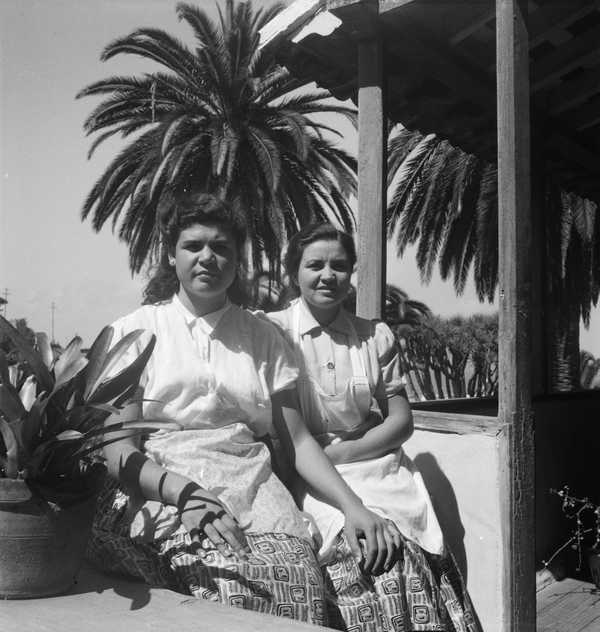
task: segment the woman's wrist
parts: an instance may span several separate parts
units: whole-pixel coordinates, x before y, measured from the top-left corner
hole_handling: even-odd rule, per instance
[[[343,498],[340,499],[339,505],[339,509],[345,514],[354,509],[360,508],[364,508],[364,504],[358,495],[352,490],[348,487],[347,493],[344,494]]]
[[[201,488],[198,484],[184,477],[166,470],[161,477],[159,484],[159,491],[160,501],[168,505],[174,506],[180,511],[193,493]]]

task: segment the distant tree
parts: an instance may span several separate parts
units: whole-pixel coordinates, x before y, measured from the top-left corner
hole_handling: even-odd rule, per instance
[[[404,327],[409,327],[418,323],[423,319],[431,315],[429,307],[423,303],[410,298],[407,293],[393,284],[386,284],[385,302],[383,319],[391,328]],[[351,313],[355,313],[356,309],[356,288],[352,285],[343,306]]]
[[[582,350],[580,356],[580,371],[579,386],[583,389],[600,389],[600,359],[597,359],[589,352]]]
[[[428,282],[437,263],[442,279],[452,279],[457,295],[463,294],[471,269],[479,300],[492,302],[498,285],[498,218],[497,167],[457,148],[433,134],[425,135],[397,126],[390,136],[388,151],[388,184],[390,188],[388,211],[388,237],[394,238],[398,256],[402,256],[408,245],[417,244],[416,259],[423,281]],[[548,356],[551,368],[551,390],[569,390],[577,387],[579,370],[579,325],[581,318],[588,327],[591,307],[597,304],[600,293],[600,225],[596,203],[560,189],[555,182],[548,181],[545,186],[544,223],[545,227],[547,282],[544,288],[548,325]]]
[[[2,334],[0,334],[0,348],[6,355],[9,363],[20,362],[20,356],[15,346],[10,339]],[[29,327],[25,318],[18,318],[12,322],[17,330],[27,341],[32,347],[35,343],[35,332]]]
[[[497,316],[475,315],[466,318],[459,316],[447,319],[433,316],[423,320],[410,328],[404,328],[398,335],[401,359],[405,375],[409,382],[407,390],[418,399],[426,400],[451,398],[495,396],[497,392],[497,337],[498,333]]]
[[[191,28],[197,43],[193,50],[163,30],[156,28],[141,28],[109,44],[102,53],[102,61],[124,54],[141,56],[161,65],[165,71],[147,72],[137,76],[115,76],[93,83],[82,90],[77,97],[98,96],[105,97],[85,121],[85,132],[96,135],[88,155],[115,133],[130,140],[94,185],[83,206],[82,218],[92,217],[92,227],[98,231],[109,219],[114,227],[120,222],[118,236],[129,245],[130,270],[137,272],[156,255],[159,241],[157,218],[163,193],[193,184],[232,199],[244,214],[251,240],[254,269],[262,270],[267,258],[271,276],[277,278],[280,268],[280,251],[287,238],[305,224],[317,220],[331,219],[350,231],[353,227],[352,213],[347,200],[356,190],[356,160],[326,137],[322,132],[341,134],[311,116],[322,113],[340,114],[355,120],[355,110],[332,102],[328,91],[309,89],[275,61],[275,49],[259,49],[260,29],[281,9],[281,5],[255,10],[251,2],[229,0],[217,3],[218,18],[214,21],[202,6],[180,3],[176,9],[178,17]]]

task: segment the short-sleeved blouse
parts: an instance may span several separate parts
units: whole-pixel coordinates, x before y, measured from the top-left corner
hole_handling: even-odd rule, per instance
[[[136,341],[122,361],[129,363],[138,355],[147,342],[150,334],[156,334],[156,345],[140,382],[144,390],[144,400],[143,413],[145,418],[175,420],[185,428],[215,427],[220,422],[203,414],[206,400],[199,396],[212,392],[241,407],[244,417],[257,437],[271,432],[272,416],[270,395],[294,385],[298,375],[298,370],[291,350],[273,325],[230,303],[216,312],[200,317],[193,315],[175,295],[172,299],[159,304],[144,306],[113,323],[115,341],[137,328],[147,332]]]
[[[302,341],[302,349],[296,349],[298,354],[297,361],[304,363],[304,369],[316,379],[325,393],[329,395],[336,395],[344,391],[348,381],[352,376],[352,362],[350,354],[354,330],[360,345],[360,352],[373,397],[373,407],[377,407],[377,403],[404,391],[404,383],[397,346],[393,333],[384,322],[367,320],[353,315],[342,309],[334,321],[326,326],[321,326],[312,314],[301,298],[284,310],[267,314],[270,319],[281,327],[289,342],[294,341],[294,307],[299,304],[299,331]]]

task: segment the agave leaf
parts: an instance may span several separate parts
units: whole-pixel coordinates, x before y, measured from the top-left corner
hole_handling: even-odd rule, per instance
[[[81,353],[82,340],[79,336],[75,336],[68,345],[56,362],[54,367],[55,381],[55,386],[53,390],[55,392],[72,378],[87,365],[87,361]]]
[[[40,355],[32,348],[24,337],[4,317],[0,316],[0,332],[7,336],[16,347],[30,367],[37,378],[39,383],[43,389],[48,391],[52,390],[54,381],[51,374]]]
[[[90,393],[96,385],[107,359],[107,354],[114,332],[112,327],[108,326],[103,328],[94,341],[88,355],[88,364],[85,371],[86,379],[86,383],[84,393],[84,398],[88,397]]]
[[[103,361],[93,380],[88,379],[84,395],[86,399],[97,389],[103,378],[111,373],[112,369],[116,366],[128,349],[140,336],[144,330],[142,329],[137,329],[123,336],[108,352],[103,359]],[[110,329],[112,338],[112,327]]]
[[[16,478],[18,473],[18,444],[13,430],[1,415],[0,418],[0,435],[3,440],[5,448],[5,476],[8,478]]]
[[[123,408],[127,404],[131,403],[133,397],[136,393],[138,388],[138,384],[132,384],[129,388],[120,395],[114,402],[114,406],[119,408]]]
[[[81,440],[84,436],[81,432],[72,429],[68,429],[55,436],[57,441],[64,441]]]
[[[36,398],[36,379],[34,375],[29,375],[26,379],[21,388],[19,392],[19,397],[26,411],[30,410]]]
[[[50,400],[46,396],[45,392],[41,392],[37,397],[33,403],[29,411],[22,420],[19,431],[21,440],[22,447],[27,454],[31,453],[32,443],[35,437],[39,436],[44,420],[44,415],[46,406]]]
[[[144,435],[148,433],[148,430],[142,428],[138,429],[130,429],[125,437],[123,436],[119,436],[89,445],[85,444],[79,447],[72,455],[81,459],[89,455],[102,449],[107,446],[120,441],[124,438],[131,438]]]
[[[133,387],[138,385],[140,377],[153,350],[156,342],[156,338],[153,334],[148,344],[136,359],[127,367],[122,370],[113,377],[101,384],[89,398],[89,403],[105,403],[113,401],[121,396]]]
[[[0,348],[0,383],[7,384],[11,384],[9,369],[8,360],[6,355]]]
[[[168,430],[170,431],[181,430],[182,426],[177,422],[165,420],[154,420],[139,419],[114,423],[112,423],[106,426],[89,431],[83,435],[86,440],[96,436],[103,435],[125,430],[136,429],[144,430],[144,432],[162,430]]]
[[[14,389],[4,384],[0,384],[0,413],[4,416],[7,421],[14,422],[22,418],[27,413],[20,398]]]
[[[50,369],[53,363],[54,356],[50,342],[48,337],[45,332],[37,332],[35,334],[38,351],[42,358],[46,367]]]
[[[9,377],[9,381],[6,383],[16,389],[17,383],[18,385],[20,371],[17,365],[13,364],[8,367]]]
[[[119,415],[121,411],[121,409],[115,406],[108,404],[99,403],[95,404],[88,404],[89,408],[95,409],[96,410],[105,412],[110,414]]]

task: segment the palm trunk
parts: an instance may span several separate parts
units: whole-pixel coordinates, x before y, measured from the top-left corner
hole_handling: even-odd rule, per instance
[[[570,301],[568,305],[552,306],[553,316],[549,320],[551,330],[549,335],[550,347],[550,383],[552,392],[565,392],[579,388],[579,372],[580,358],[579,335],[579,323],[580,317],[579,308],[575,301]]]

